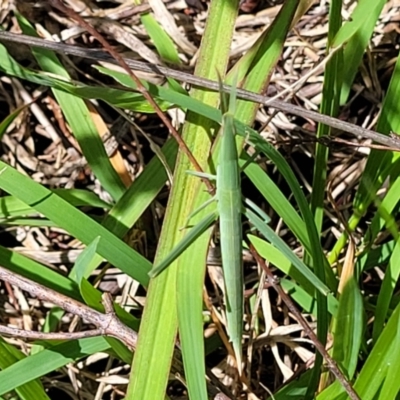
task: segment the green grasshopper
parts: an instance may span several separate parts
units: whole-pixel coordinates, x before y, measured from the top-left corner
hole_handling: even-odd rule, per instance
[[[160,273],[169,265],[219,217],[219,223],[222,263],[225,283],[225,299],[227,322],[227,330],[229,338],[232,343],[239,371],[241,374],[242,342],[244,305],[243,292],[242,243],[242,221],[241,216],[244,211],[240,183],[240,171],[235,136],[234,113],[236,98],[236,85],[233,85],[229,98],[229,102],[222,90],[222,83],[220,79],[221,105],[222,116],[220,146],[216,177],[208,174],[202,174],[195,172],[189,172],[197,176],[216,180],[216,195],[189,216],[189,220],[198,212],[213,201],[217,200],[217,211],[209,214],[193,228],[189,232],[169,255],[158,265],[151,270],[149,274],[152,278]],[[270,219],[259,208],[247,200],[246,202],[262,217],[264,222]]]
[[[236,95],[235,89],[232,89],[227,110],[226,97],[221,93],[221,109],[223,113],[221,128],[221,141],[216,180],[217,188],[216,196],[218,207],[222,262],[225,284],[225,299],[228,335],[233,345],[239,371],[241,371],[243,320],[244,307],[243,290],[244,290],[242,260],[242,224],[241,220],[242,208],[242,200],[239,163],[235,137],[234,114]]]
[[[329,294],[330,290],[324,283],[317,279],[311,270],[292,251],[279,235],[268,225],[270,218],[257,206],[248,199],[244,199],[244,203],[249,207],[244,208],[240,186],[240,174],[238,154],[236,146],[234,112],[236,97],[236,86],[232,86],[228,104],[228,100],[223,93],[220,79],[221,103],[222,119],[219,157],[216,176],[191,172],[194,175],[211,179],[216,179],[216,196],[205,203],[189,216],[189,220],[199,211],[215,200],[217,201],[217,210],[204,217],[198,224],[191,228],[181,241],[161,263],[153,267],[149,274],[153,278],[172,263],[179,256],[204,232],[219,218],[222,263],[225,283],[225,299],[227,322],[227,332],[235,353],[239,372],[240,374],[242,369],[242,344],[244,301],[243,296],[242,245],[242,213],[259,232],[283,255],[311,286],[316,288],[325,295]]]

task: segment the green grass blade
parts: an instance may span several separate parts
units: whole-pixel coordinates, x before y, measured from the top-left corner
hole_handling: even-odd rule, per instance
[[[22,67],[11,57],[4,46],[0,45],[0,70],[6,74],[30,81],[37,84],[55,88],[72,94],[79,97],[90,99],[94,98],[102,100],[117,107],[126,108],[133,111],[142,112],[155,112],[150,106],[143,102],[143,97],[131,91],[126,91],[112,88],[108,88],[89,86],[76,82],[72,83],[60,77],[49,76],[42,73],[38,73]],[[203,103],[197,99],[184,94],[180,91],[173,90],[163,87],[149,84],[143,81],[141,82],[155,98],[162,109],[166,109],[172,102],[184,109],[189,109],[214,121],[221,122],[221,113],[218,109]],[[98,70],[114,78],[127,87],[134,88],[135,86],[129,76],[123,73],[109,70],[101,67],[97,67]],[[168,104],[159,100],[160,96],[168,100]]]
[[[82,300],[79,295],[79,291],[77,286],[74,282],[37,262],[23,255],[0,246],[0,262],[2,266],[14,272],[32,280],[65,295],[80,301]]]
[[[7,129],[19,114],[31,104],[24,104],[16,109],[12,112],[5,118],[1,121],[0,126],[0,140],[2,139],[4,134],[6,133]]]
[[[379,395],[379,399],[382,400],[394,398],[398,398],[400,390],[400,384],[398,378],[397,380],[398,372],[400,369],[400,357],[396,356],[398,357],[393,357],[392,362],[388,371],[384,384],[380,391]],[[400,352],[400,341],[398,335],[394,341],[392,350],[395,355],[398,355]],[[397,331],[400,332],[400,321],[398,321]]]
[[[32,356],[27,357],[17,362],[0,372],[0,396],[24,384],[49,373],[71,362],[95,353],[105,351],[110,347],[107,341],[100,337],[77,340],[73,340],[51,347],[50,349],[44,350]]]
[[[400,341],[399,329],[400,323],[400,305],[398,305],[394,311],[371,352],[358,377],[354,386],[357,391],[363,400],[373,399],[385,380],[384,387],[392,384],[396,386],[396,395],[400,388],[400,381],[396,379],[385,384],[387,380],[391,380],[393,376],[389,371],[399,365],[400,359],[399,345]],[[385,397],[378,397],[383,399]]]
[[[153,278],[162,272],[184,252],[192,244],[216,221],[217,217],[217,213],[211,213],[205,217],[198,223],[193,227],[191,227],[189,231],[182,239],[178,244],[161,262],[161,263],[154,266],[149,273],[149,277]]]
[[[192,246],[192,252],[186,251],[179,260],[179,274],[177,278],[178,300],[180,302],[178,312],[180,337],[184,340],[182,349],[184,358],[184,365],[185,373],[189,383],[190,376],[190,399],[207,399],[205,380],[205,356],[203,308],[203,288],[208,245],[212,231],[212,229],[208,229]],[[193,263],[193,257],[197,257],[196,263]],[[198,268],[186,268],[190,265]],[[181,303],[185,300],[185,304]]]
[[[133,225],[137,222],[144,211],[154,199],[162,188],[167,178],[166,172],[161,162],[158,157],[154,157],[144,170],[114,206],[103,220],[102,225],[117,237],[123,237]],[[170,167],[173,167],[177,151],[177,146],[175,141],[171,139],[166,143],[162,149],[164,156]],[[104,258],[97,254],[92,257],[87,263],[86,268],[87,272],[92,271],[100,265]]]
[[[266,224],[253,212],[247,208],[244,213],[249,220],[267,239],[273,246],[280,250],[280,251],[293,265],[297,270],[308,282],[307,288],[314,287],[325,296],[331,291],[301,260],[297,257],[286,243]]]
[[[156,48],[158,53],[164,61],[174,64],[180,64],[179,55],[172,40],[151,14],[147,13],[141,15],[140,19],[153,42]]]
[[[266,260],[267,260],[275,266],[281,271],[300,284],[300,286],[295,284],[292,280],[282,278],[280,282],[282,286],[301,307],[308,312],[313,313],[316,317],[315,298],[315,285],[310,283],[298,270],[297,268],[293,268],[293,265],[280,249],[258,237],[248,234],[247,237],[254,246],[258,253]],[[332,294],[328,294],[328,309],[331,315],[336,315],[338,308],[338,301]]]
[[[252,47],[235,65],[230,71],[228,75],[228,81],[232,83],[235,79],[244,88],[258,93],[261,89],[265,87],[268,81],[270,73],[278,60],[282,50],[284,42],[293,20],[296,11],[300,2],[299,0],[287,0],[272,23],[260,36]],[[242,106],[238,106],[235,117],[244,122],[249,123],[254,119],[254,115],[245,115],[246,111],[254,110],[254,106],[249,104],[243,108],[244,102],[242,102]]]
[[[268,83],[270,75],[280,56],[295,13],[299,4],[299,0],[287,0],[270,26],[262,34],[257,41],[252,47],[236,64],[229,72],[226,82],[232,82],[236,79],[242,88],[258,93],[264,90]],[[235,114],[235,118],[242,122],[250,125],[254,120],[258,105],[248,102],[239,100]]]
[[[20,218],[16,217],[12,217],[7,219],[3,221],[0,221],[3,226],[16,226],[39,227],[57,227],[57,225],[51,221],[41,218],[37,217],[37,218],[22,217]]]
[[[341,105],[345,104],[349,94],[355,76],[363,56],[371,38],[376,23],[387,0],[360,0],[351,15],[351,18],[345,22],[333,40],[332,47],[336,47],[345,44],[343,55],[343,60],[346,67],[346,72],[343,76],[343,82],[341,90],[340,101]]]
[[[327,164],[329,151],[328,147],[316,142],[315,157],[310,205],[311,211],[314,217],[316,230],[319,238],[321,233],[324,213],[324,201],[326,184]],[[328,62],[325,68],[323,88],[323,94],[320,112],[327,115],[336,116],[339,109],[339,99],[341,88],[343,72],[343,50],[339,49]],[[332,0],[329,11],[328,50],[331,51],[331,43],[342,23],[341,15],[342,9],[342,0]],[[319,310],[318,317],[317,335],[319,340],[324,344],[326,343],[328,331],[328,320],[326,299],[317,292],[317,302]],[[316,353],[316,358],[309,386],[305,399],[313,399],[317,388],[323,359],[319,353]],[[311,254],[307,253],[305,256],[305,262],[311,261],[314,268],[315,273],[318,278],[325,282],[325,270],[324,266],[312,258]],[[330,134],[331,128],[323,124],[318,124],[317,138],[321,138]]]
[[[395,368],[400,364],[400,355],[399,351],[400,339],[400,305],[398,305],[394,311],[363,366],[360,373],[357,378],[354,388],[362,400],[367,400],[396,398],[400,388],[400,381],[393,376],[399,371]],[[321,393],[316,400],[344,400],[348,398],[339,382],[335,382]],[[393,392],[397,395],[392,396]],[[392,397],[383,397],[388,395]]]
[[[260,166],[255,163],[251,163],[245,168],[244,172],[276,213],[280,216],[288,227],[298,239],[307,251],[311,251],[307,230],[303,220],[288,199],[278,187],[276,183],[264,172]],[[246,163],[241,160],[240,165],[242,166]],[[246,157],[247,160],[250,157]]]
[[[374,324],[373,329],[373,337],[375,342],[382,330],[388,314],[389,306],[393,296],[393,292],[400,275],[400,271],[397,260],[399,256],[399,245],[397,228],[395,224],[395,220],[393,215],[399,199],[398,195],[400,188],[400,180],[398,177],[390,187],[382,201],[378,203],[378,209],[365,236],[364,243],[367,246],[365,251],[370,254],[371,248],[379,232],[386,226],[396,240],[396,244],[391,247],[385,262],[387,266],[384,278],[380,289],[376,307]],[[399,176],[395,172],[393,168],[393,176]]]
[[[167,174],[159,158],[154,156],[134,182],[127,190],[119,201],[113,207],[103,222],[104,226],[118,236],[121,237],[137,222],[145,210],[149,207],[151,203],[156,197],[163,187],[168,178]],[[177,145],[175,141],[171,139],[166,142],[162,149],[164,157],[170,168],[174,167],[177,151]]]
[[[99,181],[115,200],[121,197],[125,190],[125,187],[120,177],[112,166],[105,149],[104,145],[91,117],[89,110],[83,100],[72,95],[55,89],[52,90],[65,116],[70,127],[80,146],[85,157]],[[68,78],[70,77],[67,72],[54,53],[46,49],[33,48],[32,51],[40,66],[46,71]],[[17,13],[16,15],[20,26],[24,33],[34,36],[37,36],[35,31],[26,19]]]
[[[69,278],[71,279],[80,285],[81,279],[89,277],[92,271],[89,267],[92,259],[95,255],[97,251],[99,242],[100,240],[100,236],[98,236],[90,243],[87,246],[78,257],[74,265],[69,274]]]
[[[236,132],[243,137],[246,137],[256,150],[266,155],[274,164],[285,179],[291,190],[305,222],[305,225],[310,242],[310,246],[313,263],[319,262],[325,269],[327,284],[332,290],[337,286],[337,282],[332,270],[328,264],[323,252],[312,215],[305,196],[291,168],[284,158],[273,146],[260,136],[257,132],[235,120]],[[282,216],[283,220],[286,217]]]
[[[56,76],[30,70],[19,65],[10,55],[4,46],[0,44],[0,71],[10,76],[14,76],[37,84],[55,88],[78,97],[90,99],[94,98],[103,100],[115,106],[128,109],[139,112],[150,113],[154,113],[154,109],[144,99],[142,95],[135,93],[106,87],[88,86],[78,82],[74,82],[61,76]],[[156,100],[161,109],[166,110],[172,104],[161,101],[156,98]]]
[[[372,150],[368,158],[367,164],[364,170],[358,189],[354,198],[353,204],[354,212],[348,223],[349,228],[352,232],[357,226],[369,206],[374,199],[375,195],[389,174],[398,170],[394,167],[400,156],[399,153],[387,151],[383,152],[376,150]],[[391,131],[396,132],[400,132],[400,113],[398,99],[398,94],[400,90],[400,58],[398,58],[391,79],[382,107],[377,126],[377,131],[383,133],[389,134]],[[331,264],[336,261],[348,238],[345,231],[336,243],[329,256],[329,261]]]
[[[62,308],[58,307],[53,307],[47,312],[45,320],[43,324],[42,331],[43,332],[53,332],[57,329],[59,322],[64,314],[65,314],[65,312]],[[36,354],[45,349],[44,346],[38,344],[34,344],[31,349],[30,354],[32,356]]]
[[[96,194],[85,190],[75,189],[54,189],[52,191],[75,207],[87,206],[109,209],[112,207],[109,204],[98,198]],[[24,202],[13,196],[5,196],[0,198],[0,218],[6,218],[18,216],[25,216],[34,214],[38,214],[34,209],[28,206]]]
[[[51,191],[18,172],[3,162],[0,162],[0,187],[7,192],[17,197],[28,205],[44,215],[65,230],[86,244],[88,244],[98,236],[102,237],[99,243],[99,254],[120,269],[137,280],[145,286],[149,283],[147,274],[151,267],[151,265],[148,261],[106,229],[97,223],[85,214],[81,212]]]
[[[351,380],[355,373],[363,334],[365,327],[363,303],[363,299],[357,284],[354,278],[350,278],[344,287],[339,299],[339,308],[334,320],[333,333],[334,341],[332,357],[336,361],[347,378]]]
[[[286,385],[274,395],[274,400],[303,400],[307,390],[312,370],[310,370],[300,375],[299,379],[294,380]]]
[[[336,116],[339,109],[339,99],[342,81],[343,71],[343,59],[342,48],[332,56],[325,68],[323,88],[323,94],[320,112],[325,115]],[[316,145],[312,187],[311,198],[311,207],[318,233],[321,231],[324,211],[324,200],[326,184],[327,164],[329,148],[317,142]],[[331,43],[341,24],[341,11],[342,4],[341,0],[334,0],[331,5],[329,15],[328,51],[331,51]],[[320,138],[330,134],[331,128],[323,124],[318,124],[317,137]]]
[[[163,99],[170,103],[180,107],[184,111],[189,110],[206,117],[212,121],[221,123],[222,114],[220,110],[207,104],[203,103],[201,100],[189,95],[181,90],[174,89],[174,85],[169,84],[172,88],[157,86],[143,81],[142,83],[151,94],[157,99]],[[116,89],[109,89],[106,97],[102,90],[95,87],[82,86],[80,93],[84,96],[92,92],[97,96],[103,96],[102,99],[107,102],[116,106],[120,106],[120,97],[126,102],[135,94]],[[95,67],[102,73],[113,78],[120,84],[132,89],[136,87],[130,78],[127,74],[102,67]],[[46,84],[63,85],[69,92],[75,88],[55,80]],[[128,104],[127,108],[132,109]]]
[[[152,280],[149,289],[148,298],[140,331],[138,345],[133,364],[127,398],[157,400],[163,398],[167,381],[176,330],[177,312],[179,313],[180,335],[189,395],[194,398],[206,398],[202,312],[202,292],[207,248],[211,231],[204,234],[163,274]],[[209,195],[202,192],[199,179],[185,174],[190,166],[184,155],[179,155],[174,176],[174,181],[157,253],[156,264],[166,256],[182,238],[179,228],[184,225],[190,212],[206,201]],[[211,3],[206,27],[195,72],[197,76],[202,76],[216,80],[216,70],[225,71],[229,52],[232,32],[237,10],[237,1],[216,0]],[[184,127],[182,136],[200,164],[204,167],[209,154],[210,146],[209,136],[213,123],[197,114],[189,113]],[[218,94],[196,89],[192,94],[194,98],[216,107],[218,103]],[[148,370],[157,371],[148,380]],[[196,218],[201,219],[203,215],[197,214],[193,223],[197,223]],[[183,96],[175,91],[174,95]],[[224,25],[219,23],[224,19]]]
[[[43,386],[39,380],[35,379],[36,380],[30,380],[23,384],[16,384],[18,385],[9,389],[11,390],[15,390],[18,395],[18,398],[24,400],[49,400],[49,398],[45,392]],[[26,357],[25,355],[14,347],[7,343],[0,337],[0,370],[4,370],[10,367]],[[20,368],[19,373],[25,373]]]
[[[375,342],[383,330],[388,313],[391,301],[392,301],[394,291],[400,275],[400,266],[398,261],[400,258],[400,242],[398,239],[386,268],[385,274],[379,293],[377,304],[376,303],[375,319],[373,327],[373,338]]]
[[[344,24],[331,41],[332,47],[337,47],[348,43],[355,35],[362,36],[360,32],[365,26],[367,22],[371,16],[375,17],[375,22],[379,16],[385,1],[379,0],[378,1],[374,0],[360,0],[357,5],[357,6],[351,14],[351,18]],[[365,49],[366,46],[362,47]]]

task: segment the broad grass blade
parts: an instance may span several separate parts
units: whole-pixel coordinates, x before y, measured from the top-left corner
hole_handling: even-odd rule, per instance
[[[339,365],[348,379],[352,379],[356,370],[363,333],[365,329],[365,323],[363,299],[356,281],[354,277],[351,277],[344,286],[343,291],[340,295],[339,300],[339,306],[337,314],[334,319],[333,333],[334,341],[332,356]]]
[[[127,395],[128,399],[157,400],[164,397],[176,330],[177,315],[179,315],[179,329],[185,370],[190,398],[207,399],[205,380],[202,307],[202,292],[204,280],[205,262],[211,230],[208,230],[163,274],[154,279],[150,284],[144,317],[139,334],[139,342],[132,368],[131,381]],[[238,1],[213,0],[210,5],[206,29],[203,38],[195,74],[216,80],[217,76],[216,71],[225,71],[229,56],[229,51],[234,24],[238,10]],[[156,258],[156,263],[163,259],[176,245],[182,236],[178,229],[183,226],[189,214],[209,198],[208,194],[201,192],[199,179],[187,176],[186,171],[191,169],[187,160],[179,155],[174,176],[174,182]],[[182,136],[188,146],[193,152],[200,165],[206,167],[211,145],[208,137],[216,125],[208,119],[193,113],[188,113]],[[218,94],[200,90],[194,90],[191,97],[214,107],[218,105]],[[149,381],[147,372],[149,369],[157,372]],[[199,214],[193,219],[195,224],[203,215]],[[184,95],[174,92],[177,97]]]
[[[10,391],[15,390],[17,394],[19,399],[24,400],[50,400],[46,393],[39,379],[34,380],[30,380],[22,384],[17,382],[17,386],[10,388]],[[23,353],[13,346],[7,343],[0,336],[0,370],[5,370],[10,367],[11,367],[26,357]],[[23,370],[19,368],[19,374],[24,374]]]
[[[6,368],[0,372],[0,396],[24,384],[47,374],[57,369],[62,367],[71,362],[95,353],[108,350],[110,346],[104,338],[99,337],[76,340],[72,340],[65,343],[59,344],[32,356],[28,356]]]
[[[101,256],[107,259],[116,266],[140,282],[146,287],[148,283],[148,278],[147,274],[152,265],[143,257],[103,227],[51,191],[18,172],[6,164],[0,161],[0,187],[7,192],[17,197],[31,207],[33,207],[59,226],[66,230],[84,243],[89,244],[97,235],[101,237],[98,249]]]

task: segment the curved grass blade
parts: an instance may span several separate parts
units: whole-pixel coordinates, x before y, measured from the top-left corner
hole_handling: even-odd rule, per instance
[[[5,118],[0,122],[0,141],[10,125],[20,113],[22,111],[26,108],[30,106],[30,104],[23,104],[23,105],[19,107],[12,112]]]
[[[23,67],[14,60],[3,45],[0,45],[0,70],[6,74],[38,84],[54,88],[81,98],[92,99],[94,98],[103,100],[115,106],[139,112],[149,113],[153,113],[154,109],[145,101],[142,95],[130,91],[126,91],[105,87],[89,86],[79,83],[58,75],[48,74],[41,72],[36,72]],[[156,99],[161,109],[164,110],[171,106],[171,103]],[[172,98],[172,93],[178,93],[171,90],[165,89],[170,91]],[[181,96],[188,97],[183,95],[179,93]],[[129,79],[128,75],[125,76]]]
[[[56,89],[52,89],[55,96],[64,114],[71,129],[79,144],[86,159],[103,186],[115,200],[121,197],[125,190],[125,187],[120,177],[113,167],[108,157],[103,143],[89,111],[83,100],[72,95]],[[46,49],[33,48],[32,52],[39,64],[44,70],[64,77],[69,79],[69,74],[53,52]],[[25,18],[18,13],[16,14],[19,24],[24,33],[34,36],[37,36],[36,32]]]

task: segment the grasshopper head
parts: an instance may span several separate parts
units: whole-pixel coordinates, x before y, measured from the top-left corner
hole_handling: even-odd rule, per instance
[[[234,115],[235,111],[236,102],[237,94],[237,82],[238,78],[237,73],[233,80],[230,93],[225,93],[223,86],[223,81],[221,75],[217,70],[218,74],[219,89],[220,97],[220,106],[222,114],[230,113],[230,114]]]

